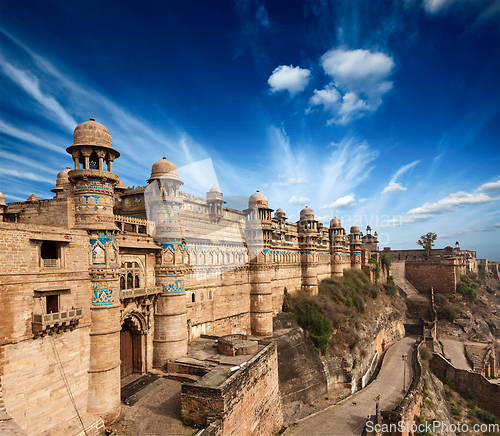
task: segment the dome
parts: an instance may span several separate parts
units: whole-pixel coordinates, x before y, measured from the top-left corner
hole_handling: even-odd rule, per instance
[[[334,217],[330,222],[330,227],[332,228],[336,228],[341,227],[341,220],[336,217]]]
[[[352,226],[350,230],[350,233],[360,233],[359,227],[357,226]]]
[[[69,174],[70,168],[71,167],[65,167],[67,168],[61,171],[57,174],[56,184],[56,188],[62,187],[64,184],[69,183],[68,172]]]
[[[221,192],[219,188],[217,186],[213,186],[215,187],[210,188],[209,192],[214,192],[219,193]]]
[[[147,183],[149,183],[153,180],[163,177],[180,181],[178,174],[178,170],[176,166],[171,162],[166,159],[164,156],[162,159],[154,163],[152,167],[151,176]]]
[[[314,220],[314,211],[306,206],[305,208],[300,211],[300,220]]]
[[[259,207],[268,208],[268,201],[266,196],[258,191],[257,192],[250,196],[249,198],[248,207],[250,208]]]
[[[285,212],[280,208],[278,208],[275,213],[275,217],[280,218],[285,218]]]
[[[82,123],[77,126],[74,131],[74,135],[73,145],[95,145],[112,148],[112,139],[109,130],[103,125],[96,122],[94,118],[90,118],[90,120]]]
[[[115,190],[120,190],[125,191],[127,189],[125,185],[121,179],[119,179],[118,183],[115,187]]]
[[[5,197],[3,193],[1,191],[0,193],[0,206],[2,206],[6,205],[5,201]]]

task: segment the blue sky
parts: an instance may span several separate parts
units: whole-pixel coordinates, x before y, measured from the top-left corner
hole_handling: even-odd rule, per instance
[[[65,149],[71,144],[74,127],[92,116],[110,130],[115,148],[122,154],[112,167],[126,185],[144,185],[153,163],[165,156],[179,167],[210,157],[221,189],[226,196],[249,195],[258,190],[266,194],[273,209],[282,208],[293,222],[307,204],[326,225],[336,215],[346,228],[353,224],[378,230],[381,247],[414,248],[419,237],[430,231],[438,233],[437,248],[460,242],[461,247],[478,251],[478,258],[500,259],[500,0],[270,1],[86,1],[5,1],[0,6],[0,188],[8,202],[24,200],[34,192],[40,199],[51,198],[57,172],[73,164]]]

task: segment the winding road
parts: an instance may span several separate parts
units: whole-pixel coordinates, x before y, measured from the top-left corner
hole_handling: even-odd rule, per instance
[[[367,416],[375,414],[375,399],[380,394],[380,405],[383,410],[392,410],[400,403],[404,396],[403,389],[403,364],[401,355],[405,354],[410,356],[417,337],[406,337],[389,348],[386,354],[378,377],[370,385],[337,404],[313,415],[307,417],[290,427],[284,432],[282,436],[338,436],[361,435]],[[411,379],[411,374],[409,374],[410,362],[408,362],[406,368],[406,386],[408,389]]]

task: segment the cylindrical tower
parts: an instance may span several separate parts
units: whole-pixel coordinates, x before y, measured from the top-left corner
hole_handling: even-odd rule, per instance
[[[163,367],[169,360],[184,356],[187,352],[187,305],[184,278],[186,268],[184,263],[185,255],[185,245],[183,239],[180,209],[183,203],[183,199],[179,194],[179,189],[184,183],[179,179],[177,167],[164,158],[152,165],[152,172],[145,193],[145,199],[148,218],[153,228],[152,237],[162,245],[162,251],[157,256],[155,269],[156,285],[162,287],[163,291],[158,300],[154,316],[153,363],[154,367]]]
[[[246,242],[249,250],[250,264],[250,313],[251,331],[253,335],[262,336],[271,336],[273,332],[273,324],[271,276],[271,266],[266,261],[266,257],[263,253],[267,250],[272,240],[272,228],[271,215],[272,209],[269,208],[267,199],[265,195],[258,191],[249,198],[248,208],[246,211],[247,216],[246,227]]]
[[[332,276],[343,276],[343,270],[350,267],[350,261],[346,262],[346,248],[345,237],[346,239],[345,230],[341,225],[341,220],[335,217],[330,222],[330,227],[329,231],[330,235],[331,251],[331,272]]]
[[[357,269],[361,270],[361,236],[360,231],[358,226],[352,226],[350,230],[349,241],[350,245],[351,265],[351,269]]]
[[[314,218],[314,211],[306,206],[300,213],[300,219],[298,223],[298,231],[299,247],[301,256],[302,278],[302,288],[306,290],[310,295],[318,295],[317,256],[318,222]]]
[[[118,176],[112,172],[112,162],[120,155],[112,146],[111,136],[108,129],[92,119],[75,127],[73,143],[67,150],[73,158],[76,169],[66,172],[70,185],[70,194],[75,200],[75,228],[88,230],[89,236],[89,269],[92,296],[91,317],[89,381],[87,409],[89,413],[100,415],[107,425],[120,416],[120,328],[119,268],[118,249],[115,232],[117,228],[114,222],[113,207],[114,187],[118,180]],[[64,191],[64,184],[60,183],[61,191],[56,191],[56,195]],[[66,175],[59,173],[62,180]],[[104,160],[108,165],[104,169]]]

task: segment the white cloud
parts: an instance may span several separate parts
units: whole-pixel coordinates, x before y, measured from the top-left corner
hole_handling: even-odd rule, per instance
[[[333,202],[334,203],[326,204],[320,208],[324,209],[338,209],[351,207],[355,205],[356,205],[355,199],[354,195],[348,195],[340,198]]]
[[[29,95],[55,116],[57,121],[71,131],[72,131],[77,124],[75,120],[69,115],[54,97],[47,95],[41,91],[38,80],[32,73],[18,69],[8,62],[4,57],[0,55],[0,65],[5,75],[13,81],[25,91]]]
[[[455,0],[424,0],[423,2],[423,6],[427,13],[434,14],[451,6],[452,4],[458,2]]]
[[[347,51],[341,48],[329,50],[321,57],[321,65],[326,73],[334,80],[322,89],[316,89],[309,101],[309,109],[305,112],[310,112],[312,107],[322,105],[324,109],[329,111],[335,116],[327,124],[345,124],[370,112],[374,112],[382,103],[382,96],[392,89],[393,83],[387,80],[392,73],[395,66],[394,59],[383,52],[373,52],[361,49]]]
[[[309,83],[311,73],[310,70],[286,65],[281,65],[276,68],[268,79],[268,83],[271,88],[270,90],[272,93],[284,91],[288,91],[291,96],[303,91]]]
[[[433,15],[450,12],[454,12],[458,11],[463,17],[474,17],[475,19],[472,25],[474,27],[482,25],[489,22],[497,23],[500,15],[500,2],[497,0],[423,0],[422,6],[428,14]]]
[[[408,211],[407,214],[416,214],[437,213],[441,212],[454,211],[456,206],[468,204],[475,204],[493,201],[500,200],[500,197],[492,198],[483,193],[479,193],[471,194],[463,191],[459,191],[444,198],[435,203],[426,203],[422,206]]]
[[[486,183],[484,184],[479,188],[475,191],[484,192],[496,192],[500,191],[500,180],[499,180],[495,182]]]
[[[382,192],[382,194],[391,194],[400,191],[406,191],[407,189],[408,188],[404,187],[399,183],[392,181],[390,181],[388,185],[389,186],[386,186]]]
[[[382,192],[382,194],[391,194],[400,191],[405,191],[408,189],[400,184],[401,183],[396,182],[396,179],[419,163],[421,161],[417,160],[410,163],[400,168],[395,174],[392,178],[389,183]]]
[[[289,203],[293,205],[304,205],[309,202],[310,202],[310,199],[308,198],[307,197],[294,195],[289,199]]]
[[[323,223],[327,222],[329,219],[329,215],[326,215],[322,216],[318,216],[314,218],[318,221],[321,221]]]

